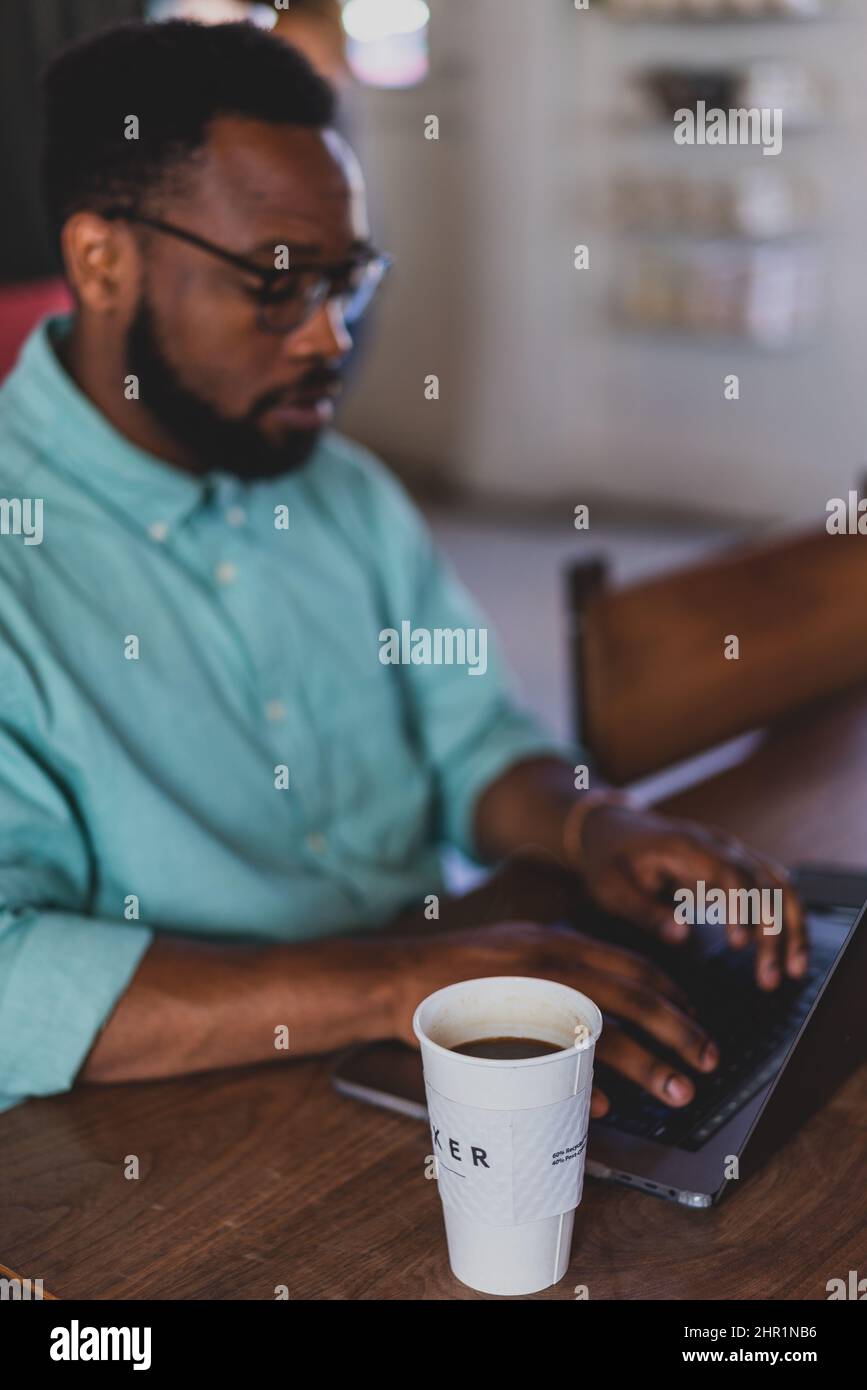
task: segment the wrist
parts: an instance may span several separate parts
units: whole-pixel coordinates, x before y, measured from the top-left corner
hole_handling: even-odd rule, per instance
[[[407,983],[407,954],[400,939],[394,938],[387,941],[367,943],[371,950],[362,976],[365,998],[362,1036],[366,1041],[397,1037],[397,1022],[402,1014]]]
[[[584,873],[586,866],[584,843],[585,826],[588,819],[595,811],[607,808],[628,808],[633,804],[628,794],[610,789],[601,789],[587,792],[571,807],[567,815],[564,827],[564,847],[570,866],[580,873]]]
[[[370,981],[371,993],[376,1001],[376,1007],[372,1009],[368,1036],[375,1039],[406,1037],[408,1021],[423,996],[423,991],[416,999],[415,968],[416,959],[421,942],[410,932],[407,936],[396,935],[378,944],[375,978]]]

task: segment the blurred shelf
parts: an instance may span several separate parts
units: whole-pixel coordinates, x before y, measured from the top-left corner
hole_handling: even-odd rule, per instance
[[[690,329],[678,325],[664,326],[646,325],[613,310],[609,317],[609,323],[618,333],[646,346],[661,347],[666,346],[688,350],[697,348],[745,352],[762,359],[789,358],[805,355],[821,346],[821,334],[819,330],[784,339],[763,339],[747,332],[738,333],[696,328]]]
[[[646,228],[612,225],[612,233],[631,242],[646,244],[663,244],[674,251],[680,246],[685,249],[697,247],[720,245],[748,250],[753,248],[790,249],[804,246],[816,248],[827,236],[826,230],[820,227],[803,229],[777,234],[761,234],[727,231],[686,231],[682,229]]]
[[[730,30],[768,28],[778,30],[800,27],[809,28],[816,25],[839,21],[843,16],[826,14],[817,16],[791,17],[764,15],[752,17],[740,16],[661,16],[657,17],[616,15],[608,16],[612,21],[629,29],[646,28],[661,28],[713,29]]]
[[[661,25],[694,28],[722,27],[729,29],[761,26],[782,27],[814,24],[846,18],[844,7],[837,3],[827,3],[823,0],[815,5],[795,7],[781,13],[781,5],[775,5],[769,0],[765,4],[754,8],[747,12],[737,12],[734,5],[719,4],[702,8],[698,5],[686,6],[657,7],[658,13],[651,13],[651,6],[639,7],[609,3],[605,7],[605,16],[615,22],[631,27],[640,26],[655,27]]]

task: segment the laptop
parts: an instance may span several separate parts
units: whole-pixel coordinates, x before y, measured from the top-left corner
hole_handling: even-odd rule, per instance
[[[688,945],[672,950],[623,922],[601,919],[597,929],[604,938],[652,957],[686,990],[721,1052],[721,1063],[711,1076],[694,1075],[696,1094],[689,1106],[673,1110],[598,1061],[594,1077],[612,1103],[608,1114],[591,1122],[586,1172],[595,1178],[627,1184],[647,1193],[697,1209],[718,1202],[734,1180],[747,1178],[867,1059],[867,1011],[862,1004],[867,975],[867,874],[806,866],[792,876],[806,910],[812,949],[808,974],[799,981],[787,980],[772,994],[759,990],[753,979],[754,948],[735,951],[726,945],[724,927],[697,927]],[[332,1081],[339,1093],[428,1122],[420,1053],[400,1042],[386,1041],[358,1046],[337,1060]],[[683,1060],[668,1054],[685,1071]],[[654,1043],[656,1055],[667,1055]]]

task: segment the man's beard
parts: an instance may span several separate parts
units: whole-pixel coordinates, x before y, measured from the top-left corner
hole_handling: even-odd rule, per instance
[[[277,400],[263,397],[247,415],[238,419],[227,418],[182,383],[160,346],[154,315],[144,294],[127,336],[127,370],[138,378],[142,403],[165,429],[194,456],[203,472],[224,471],[246,480],[271,478],[301,468],[311,457],[323,428],[289,431],[279,443],[269,442],[254,421]]]

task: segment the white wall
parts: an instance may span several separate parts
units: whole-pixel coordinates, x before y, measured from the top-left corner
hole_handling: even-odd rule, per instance
[[[394,281],[342,423],[410,474],[451,477],[475,491],[515,499],[593,499],[700,510],[750,519],[816,519],[827,501],[867,473],[867,394],[862,363],[867,332],[867,6],[855,6],[851,19],[810,25],[625,26],[573,9],[568,0],[432,0],[434,64],[430,82],[408,93],[365,93],[363,154],[371,171],[376,227],[400,257]],[[835,80],[838,108],[829,130],[800,138],[790,134],[775,165],[809,169],[822,186],[828,210],[829,313],[816,346],[772,356],[751,348],[636,335],[613,326],[606,311],[611,279],[629,246],[607,227],[600,198],[610,171],[624,164],[663,167],[683,157],[764,162],[759,149],[679,151],[665,133],[625,133],[610,114],[626,71],[642,62],[788,55],[803,57]],[[440,373],[444,397],[437,403],[424,402],[422,382],[428,372]],[[573,271],[572,247],[583,240],[591,243],[592,271]],[[741,375],[741,401],[724,402],[721,381],[729,371]],[[423,140],[423,117],[439,114],[443,136],[438,144]]]

